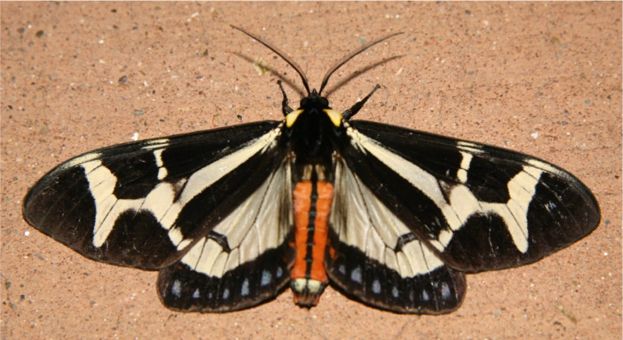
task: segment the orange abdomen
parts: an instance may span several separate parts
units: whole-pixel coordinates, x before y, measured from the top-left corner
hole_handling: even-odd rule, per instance
[[[328,240],[329,217],[333,198],[333,185],[325,181],[313,181],[305,180],[297,183],[293,191],[294,221],[294,239],[295,261],[290,273],[291,280],[302,279],[318,281],[324,286],[328,281],[324,263]]]

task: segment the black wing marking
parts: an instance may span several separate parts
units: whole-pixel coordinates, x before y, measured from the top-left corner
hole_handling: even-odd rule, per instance
[[[281,130],[279,122],[260,122],[240,126],[125,144],[99,149],[74,158],[58,166],[41,179],[27,194],[23,209],[24,218],[34,227],[85,256],[99,261],[148,269],[157,269],[177,261],[197,239],[205,235],[269,177],[285,157],[285,151],[275,142]]]
[[[564,170],[535,158],[507,150],[372,122],[353,121],[346,125],[350,144],[340,151],[348,165],[367,187],[414,232],[420,240],[426,241],[446,264],[461,271],[478,271],[510,267],[535,261],[582,238],[596,228],[600,219],[599,207],[592,193],[580,181]]]
[[[250,307],[272,298],[281,292],[289,280],[289,267],[294,255],[288,243],[292,238],[291,172],[289,160],[285,160],[279,168],[273,173],[231,213],[214,227],[209,234],[199,239],[179,262],[160,271],[158,282],[159,293],[164,304],[173,309],[188,311],[219,312],[233,311]]]
[[[333,284],[344,293],[375,307],[403,313],[440,313],[449,312],[457,308],[463,300],[465,289],[464,274],[448,267],[389,209],[364,185],[357,175],[350,170],[343,160],[337,159],[335,178],[335,197],[331,217],[331,243],[335,255],[327,259],[328,273]]]

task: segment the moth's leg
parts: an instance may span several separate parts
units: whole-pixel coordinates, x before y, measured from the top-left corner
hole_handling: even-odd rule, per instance
[[[377,84],[370,93],[366,96],[360,101],[356,102],[352,107],[348,109],[343,112],[343,119],[347,120],[356,114],[363,106],[376,90],[378,90],[381,86]]]

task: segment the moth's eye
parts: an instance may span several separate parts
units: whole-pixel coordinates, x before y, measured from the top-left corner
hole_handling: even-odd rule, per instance
[[[341,126],[343,115],[342,113],[332,109],[324,109],[323,111],[327,114],[333,124],[337,127]]]
[[[304,112],[303,111],[302,109],[298,109],[291,112],[286,115],[286,126],[289,128],[291,128],[297,119],[300,114]]]

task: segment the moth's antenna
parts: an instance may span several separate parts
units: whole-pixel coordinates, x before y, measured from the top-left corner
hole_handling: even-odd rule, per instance
[[[359,54],[371,47],[390,38],[403,33],[404,32],[396,32],[380,38],[371,42],[370,42],[348,54],[339,61],[331,68],[327,72],[324,77],[321,84],[320,88],[318,92],[319,96],[321,94],[329,79],[334,72],[350,60]]]
[[[239,27],[233,25],[229,25],[233,28],[245,34],[254,39],[269,49],[280,57],[285,61],[292,67],[294,68],[301,78],[304,86],[306,90],[308,95],[310,94],[310,90],[307,78],[302,70],[299,65],[290,59],[286,54],[262,39],[255,35]]]

